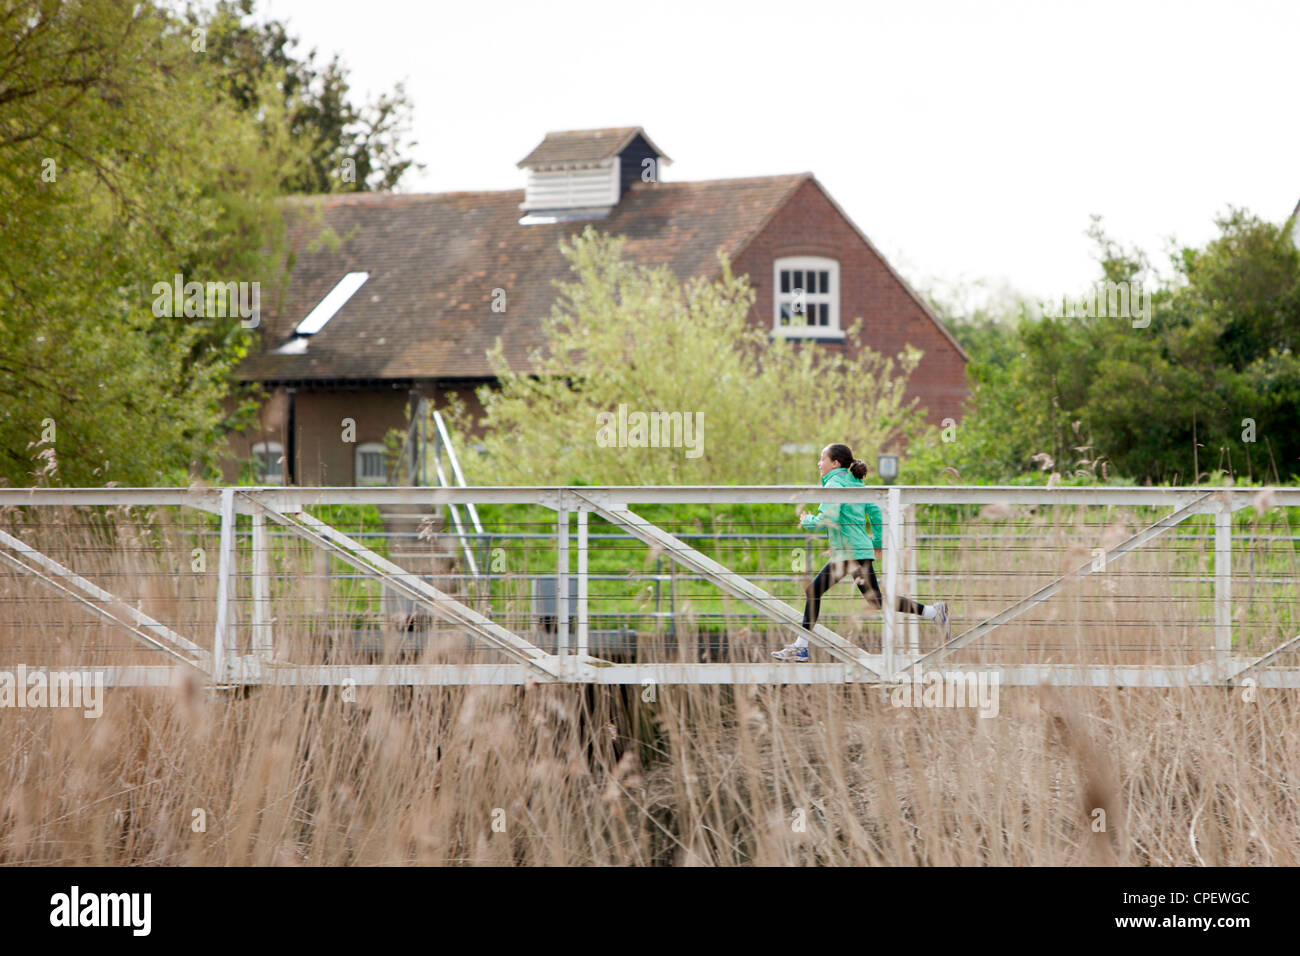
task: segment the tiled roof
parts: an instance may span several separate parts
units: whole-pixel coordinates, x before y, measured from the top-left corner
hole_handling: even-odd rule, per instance
[[[278,305],[264,295],[263,340],[240,366],[241,379],[263,381],[338,379],[477,378],[493,375],[485,353],[501,337],[507,362],[517,371],[528,367],[528,351],[543,345],[541,320],[549,315],[556,292],[551,281],[574,278],[558,247],[560,239],[579,233],[587,222],[519,226],[523,190],[419,195],[346,194],[289,201],[289,238],[298,256],[287,293]],[[635,262],[668,265],[679,278],[716,274],[718,248],[733,258],[810,174],[697,182],[634,184],[605,218],[590,221],[601,231],[626,236],[625,254]],[[346,273],[368,271],[370,278],[309,343],[303,354],[274,354],[296,326]],[[345,239],[336,251],[309,248],[323,224]],[[506,311],[492,312],[493,289],[505,289]],[[307,214],[316,202],[322,205],[323,222]]]
[[[672,162],[650,140],[641,127],[624,127],[591,130],[548,132],[542,142],[517,164],[520,168],[532,166],[543,166],[557,164],[598,162],[609,158],[622,151],[635,136],[641,135],[655,152],[664,157],[666,162]]]

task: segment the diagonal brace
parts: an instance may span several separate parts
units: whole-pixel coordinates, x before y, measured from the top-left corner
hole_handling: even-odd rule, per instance
[[[770,619],[807,636],[841,662],[859,667],[868,672],[872,680],[880,680],[879,664],[863,651],[823,625],[817,623],[811,632],[802,627],[802,616],[787,604],[751,582],[693,548],[680,539],[625,508],[603,507],[578,492],[571,492],[595,513],[653,547],[660,548],[674,560],[701,575],[725,592],[755,607]]]
[[[435,613],[440,618],[465,628],[491,646],[519,662],[532,666],[544,677],[557,680],[562,678],[557,660],[532,644],[385,558],[304,511],[290,516],[276,510],[249,496],[244,496],[274,521],[335,555],[354,568],[385,583],[403,595]]]
[[[1036,591],[984,621],[970,628],[902,668],[903,672],[925,664],[930,664],[1012,620],[1058,593],[1069,581],[1093,574],[1093,562],[1090,558],[1084,564],[1062,575]],[[1113,560],[1140,547],[1176,526],[1196,512],[1203,503],[1215,493],[1210,491],[1137,533],[1104,554],[1104,563],[1107,567]]]
[[[82,604],[99,616],[127,630],[141,643],[170,655],[185,663],[205,670],[210,656],[206,650],[147,615],[19,539],[0,530],[0,543],[23,556],[30,564],[0,552],[0,558],[18,569],[34,576],[46,586]],[[67,584],[60,583],[54,577],[62,578]]]
[[[1261,667],[1266,667],[1286,651],[1300,644],[1300,633],[1252,661],[1248,662],[1233,670],[1226,679],[1234,683],[1242,679],[1249,673]]]

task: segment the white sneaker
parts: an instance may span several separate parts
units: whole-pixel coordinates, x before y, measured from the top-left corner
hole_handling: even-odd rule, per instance
[[[932,605],[935,609],[936,615],[933,621],[942,629],[945,642],[951,638],[951,631],[949,609],[946,602],[937,602]]]
[[[794,644],[791,644],[779,651],[772,652],[772,656],[776,659],[781,661],[800,662],[809,662],[808,647],[800,647]]]

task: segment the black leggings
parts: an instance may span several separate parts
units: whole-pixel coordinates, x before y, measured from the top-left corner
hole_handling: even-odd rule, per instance
[[[868,602],[875,610],[883,607],[883,596],[876,578],[871,560],[850,559],[846,561],[831,561],[824,566],[808,587],[803,619],[803,627],[808,630],[818,619],[822,595],[847,574],[852,574],[855,583]],[[921,615],[925,606],[907,597],[898,597],[898,611]]]

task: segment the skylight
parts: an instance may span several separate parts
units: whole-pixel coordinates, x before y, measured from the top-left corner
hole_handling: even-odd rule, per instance
[[[318,333],[368,279],[369,272],[351,272],[344,276],[310,313],[299,323],[294,332],[294,336],[310,336]]]
[[[273,351],[276,354],[288,355],[305,354],[307,349],[308,337],[304,336],[295,336],[286,343]]]

